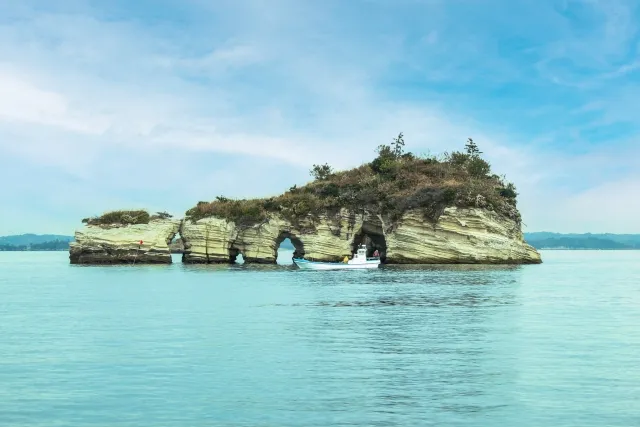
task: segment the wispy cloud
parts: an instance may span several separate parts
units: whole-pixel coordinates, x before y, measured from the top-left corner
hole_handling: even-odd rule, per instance
[[[68,131],[87,134],[99,134],[105,132],[108,126],[106,118],[95,115],[87,115],[78,110],[73,109],[66,98],[58,93],[40,89],[32,83],[12,73],[4,71],[0,68],[0,117],[3,121],[55,127]]]
[[[7,180],[16,175],[32,183],[10,193],[10,203],[28,211],[34,200],[42,200],[58,214],[43,218],[38,230],[22,215],[3,211],[0,220],[16,231],[69,231],[80,217],[117,205],[161,206],[179,213],[196,201],[220,194],[244,196],[278,192],[291,184],[305,181],[310,164],[325,161],[343,169],[371,159],[374,147],[403,131],[411,151],[436,153],[461,147],[470,135],[479,142],[498,173],[505,173],[519,185],[523,214],[530,229],[558,229],[566,224],[585,229],[603,226],[597,214],[567,223],[608,187],[631,182],[637,119],[633,113],[637,100],[627,89],[636,66],[637,8],[632,1],[557,2],[557,7],[527,0],[478,2],[406,1],[303,2],[284,0],[266,3],[249,0],[234,2],[167,2],[151,8],[143,3],[92,3],[79,0],[47,4],[34,0],[12,6],[0,23],[0,152],[0,177]],[[620,227],[638,227],[626,218]]]

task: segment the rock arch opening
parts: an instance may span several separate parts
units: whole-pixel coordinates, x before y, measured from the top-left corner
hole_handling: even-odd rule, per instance
[[[233,247],[229,249],[229,263],[232,264],[243,264],[245,263],[244,256],[240,250],[237,248]]]
[[[184,243],[179,231],[177,233],[170,238],[168,243],[169,247],[170,250],[172,254],[180,254],[184,253],[185,247],[184,248]]]
[[[305,254],[304,245],[298,237],[288,232],[281,232],[275,242],[275,255],[277,263],[288,264],[292,264],[291,258],[303,258]]]
[[[377,249],[379,253],[381,262],[386,262],[386,258],[387,246],[385,237],[381,227],[377,225],[365,223],[359,231],[354,236],[352,247],[353,254],[362,243],[367,247],[367,257],[372,257]]]

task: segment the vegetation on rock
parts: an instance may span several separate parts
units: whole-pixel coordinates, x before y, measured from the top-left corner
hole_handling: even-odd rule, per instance
[[[407,210],[421,210],[427,220],[436,221],[448,206],[477,207],[495,211],[520,223],[520,215],[516,207],[516,188],[503,177],[492,174],[490,164],[481,157],[482,152],[470,137],[463,152],[456,151],[438,156],[417,156],[404,150],[404,137],[401,132],[389,145],[380,145],[376,150],[378,155],[372,162],[347,171],[335,171],[328,165],[314,165],[311,174],[315,180],[301,187],[293,186],[283,194],[272,198],[240,200],[218,197],[213,202],[200,202],[185,214],[193,221],[212,216],[234,221],[238,225],[254,225],[266,220],[269,213],[277,213],[295,223],[318,215],[335,213],[344,208],[354,212],[368,211],[381,214],[391,223],[396,223]]]
[[[173,218],[173,216],[166,212],[158,212],[154,215],[150,215],[146,210],[118,210],[104,213],[103,215],[89,218],[82,219],[82,223],[89,225],[128,225],[147,224],[153,220]]]
[[[311,176],[313,176],[317,180],[326,180],[332,175],[333,171],[332,167],[325,163],[326,164],[320,165],[316,165],[315,163],[310,171]]]
[[[169,219],[173,217],[174,216],[170,214],[165,211],[163,212],[158,212],[150,217],[150,220],[161,219]]]

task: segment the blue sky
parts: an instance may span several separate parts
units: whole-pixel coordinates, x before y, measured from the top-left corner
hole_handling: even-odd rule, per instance
[[[338,168],[356,166],[373,158],[375,147],[403,131],[409,151],[438,153],[463,147],[466,137],[473,137],[498,173],[515,182],[521,194],[519,202],[527,231],[592,232],[640,232],[640,114],[639,2],[628,0],[324,0],[257,0],[21,1],[0,0],[0,161],[1,196],[0,235],[28,232],[71,234],[82,218],[115,208],[147,208],[181,214],[198,201],[220,196],[245,197],[276,194],[294,184],[307,182],[310,164],[328,162]]]

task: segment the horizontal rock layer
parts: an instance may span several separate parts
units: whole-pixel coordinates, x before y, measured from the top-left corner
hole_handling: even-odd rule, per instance
[[[366,243],[370,253],[377,249],[386,263],[440,264],[445,263],[501,264],[506,263],[541,263],[540,255],[535,249],[524,242],[519,225],[514,221],[482,208],[464,209],[452,207],[446,209],[436,223],[426,220],[421,211],[409,211],[395,224],[386,224],[380,216],[343,210],[333,215],[323,215],[295,223],[273,214],[262,223],[251,226],[242,226],[220,218],[205,218],[196,222],[172,220],[153,220],[148,224],[124,226],[86,226],[76,232],[74,241],[70,246],[70,262],[75,264],[154,263],[171,263],[169,243],[179,231],[184,245],[183,261],[189,263],[230,263],[241,253],[246,263],[276,263],[278,245],[286,238],[290,238],[296,249],[295,256],[318,261],[339,261],[352,254],[360,243]]]
[[[386,263],[414,263],[421,264],[444,263],[483,263],[492,264],[515,263],[541,263],[540,256],[536,250],[524,242],[519,225],[514,221],[487,210],[478,208],[462,209],[450,206],[436,223],[425,220],[423,214],[417,211],[408,211],[397,224],[385,224],[381,217],[365,214],[356,214],[343,210],[333,216],[321,216],[315,220],[309,219],[303,224],[293,224],[277,215],[272,215],[263,223],[248,227],[241,227],[232,222],[217,218],[205,218],[194,223],[186,220],[180,230],[185,246],[183,261],[191,263],[232,263],[238,253],[242,253],[246,263],[275,263],[279,242],[290,237],[296,249],[296,256],[304,256],[308,260],[329,261],[338,261],[352,254],[358,244],[366,242],[370,252],[378,248]]]
[[[397,228],[386,236],[388,262],[397,263],[431,263],[500,264],[516,263],[521,264],[541,263],[540,254],[524,241],[520,228],[514,221],[506,219],[493,212],[478,208],[464,209],[452,207],[447,209],[435,224],[426,223],[418,212],[410,212],[405,215]]]
[[[233,262],[238,253],[242,254],[245,262],[264,263],[276,263],[278,245],[286,238],[290,238],[296,249],[296,255],[313,260],[338,260],[351,253],[351,246],[354,229],[362,226],[362,217],[350,216],[345,210],[333,216],[322,216],[314,221],[308,220],[301,224],[293,224],[276,215],[272,215],[263,223],[249,227],[238,226],[232,222],[217,218],[206,218],[193,223],[187,219],[183,224],[180,232],[185,246],[183,261],[190,263],[222,263]]]
[[[75,241],[70,244],[70,263],[75,264],[126,264],[130,263],[143,264],[158,263],[167,264],[171,263],[171,257],[170,250],[168,245],[179,230],[181,221],[177,220],[153,220],[146,224],[122,226],[116,225],[105,226],[89,225],[75,232]]]

